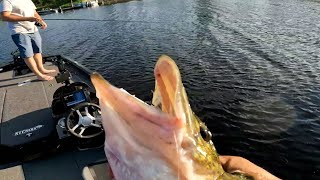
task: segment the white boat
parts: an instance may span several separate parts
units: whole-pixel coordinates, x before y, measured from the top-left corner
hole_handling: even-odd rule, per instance
[[[89,7],[98,7],[99,5],[97,0],[93,0],[95,1],[89,1],[88,6]]]

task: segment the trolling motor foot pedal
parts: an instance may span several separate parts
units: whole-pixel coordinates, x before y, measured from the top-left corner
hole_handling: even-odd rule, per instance
[[[65,71],[65,72],[60,73],[56,76],[55,77],[57,83],[65,83],[69,84],[71,82],[69,82],[71,78],[71,73],[69,71]]]
[[[65,83],[67,85],[71,84],[70,83],[71,77],[72,77],[70,72],[65,68],[65,62],[61,60],[59,60],[58,59],[57,64],[59,71],[58,75],[56,76],[55,77],[57,83]]]

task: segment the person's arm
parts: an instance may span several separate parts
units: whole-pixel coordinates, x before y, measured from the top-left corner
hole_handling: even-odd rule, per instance
[[[41,26],[42,24],[41,29],[46,29],[47,27],[47,25],[43,20],[36,10],[37,8],[33,2],[32,2],[34,10],[34,18],[35,16],[37,18],[37,22],[41,24]]]
[[[34,17],[24,17],[12,14],[11,13],[13,9],[13,7],[11,3],[11,1],[5,0],[0,0],[0,5],[1,19],[4,21],[14,22],[25,21],[36,21],[36,18]]]
[[[253,180],[280,180],[279,178],[273,175],[267,171],[260,167],[254,164],[248,160],[244,158],[236,156],[219,156],[219,158],[224,169],[226,171],[230,173],[238,172],[252,177],[255,179]]]
[[[25,21],[37,21],[37,18],[33,17],[23,17],[11,14],[11,12],[9,11],[3,11],[5,12],[1,12],[1,19],[4,21],[14,22]]]
[[[47,28],[47,24],[45,23],[41,17],[37,12],[35,9],[34,16],[36,19],[37,17],[37,23],[38,21],[41,25],[42,24],[41,30],[42,29],[46,29]]]

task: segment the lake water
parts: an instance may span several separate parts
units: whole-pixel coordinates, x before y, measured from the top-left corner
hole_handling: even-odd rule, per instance
[[[112,83],[127,90],[143,100],[147,101],[151,99],[154,86],[153,68],[158,57],[164,53],[175,59],[181,71],[183,81],[190,99],[190,104],[195,112],[208,126],[214,135],[213,140],[217,149],[220,154],[242,156],[284,179],[320,179],[320,62],[320,2],[308,0],[187,0],[144,0],[108,6],[86,9],[44,16],[45,19],[94,19],[103,21],[73,20],[47,20],[48,29],[41,32],[43,40],[44,53],[48,55],[63,54],[75,59],[89,68],[99,72]],[[4,25],[0,23],[0,58],[4,63],[10,59],[10,54],[15,48]]]

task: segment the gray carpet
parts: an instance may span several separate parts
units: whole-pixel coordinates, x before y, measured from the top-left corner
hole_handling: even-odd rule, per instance
[[[50,121],[52,117],[50,108],[52,101],[53,94],[57,88],[62,84],[58,84],[54,81],[38,81],[34,75],[30,73],[22,76],[14,76],[14,72],[10,71],[5,73],[0,73],[0,118],[1,126],[0,130],[1,138],[1,144],[10,145],[20,144],[19,138],[12,141],[6,137],[10,136],[14,132],[23,129],[23,122],[28,123],[29,126],[40,124],[43,121]],[[94,172],[100,173],[99,177],[105,180],[107,170],[103,171],[103,169],[107,165],[104,163],[100,164],[94,164],[98,162],[105,162],[106,159],[103,148],[90,150],[66,152],[57,154],[50,157],[45,157],[31,161],[18,164],[9,168],[0,168],[0,180],[65,180],[76,180],[83,179],[83,174],[85,169],[90,169],[89,172],[96,173]],[[78,73],[73,73],[72,79],[78,81],[84,78]],[[57,68],[49,63],[45,63],[48,68]],[[87,166],[93,163],[95,166]],[[87,78],[83,80],[89,82]],[[91,175],[86,173],[87,177]],[[30,141],[33,140],[31,136]]]

